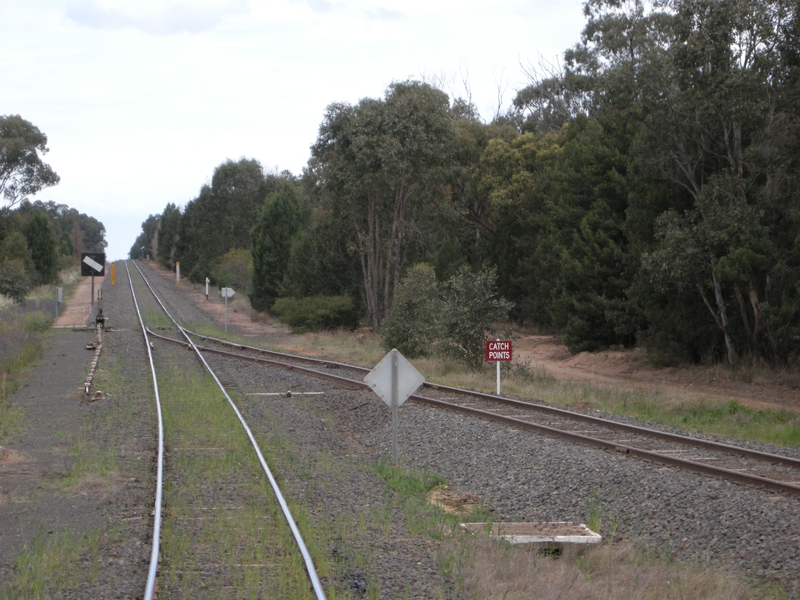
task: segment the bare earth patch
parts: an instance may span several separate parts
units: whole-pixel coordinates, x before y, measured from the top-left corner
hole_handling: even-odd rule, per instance
[[[558,381],[583,382],[616,389],[640,390],[667,393],[689,397],[703,397],[722,401],[734,399],[753,408],[800,408],[800,390],[785,386],[749,383],[733,380],[723,367],[694,366],[678,368],[657,368],[648,362],[644,350],[605,350],[597,352],[582,352],[573,356],[556,335],[522,335],[514,341],[514,358],[529,361],[534,368],[543,370]]]
[[[89,319],[94,317],[91,313],[92,305],[92,284],[91,277],[84,277],[78,286],[72,298],[68,300],[65,304],[59,307],[59,314],[56,326],[61,327],[85,327],[88,323]],[[105,277],[95,277],[95,293],[100,287]]]
[[[451,514],[468,515],[473,512],[478,503],[478,498],[473,495],[461,493],[444,488],[439,488],[431,491],[428,495],[428,502],[441,508],[446,512]]]

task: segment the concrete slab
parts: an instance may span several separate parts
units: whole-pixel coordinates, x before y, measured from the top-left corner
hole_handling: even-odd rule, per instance
[[[586,525],[566,522],[515,522],[513,523],[492,523],[490,529],[487,523],[462,523],[460,527],[473,534],[484,533],[488,532],[489,536],[504,539],[513,544],[536,543],[553,545],[570,544],[594,544],[602,542],[602,536],[590,530]]]

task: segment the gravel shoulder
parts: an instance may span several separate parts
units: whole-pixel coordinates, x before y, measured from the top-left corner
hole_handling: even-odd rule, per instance
[[[149,554],[149,514],[152,507],[151,460],[153,444],[151,394],[142,383],[144,354],[139,332],[128,327],[134,323],[120,323],[119,330],[107,335],[92,391],[101,390],[102,399],[94,401],[84,393],[84,380],[94,353],[85,347],[96,340],[95,332],[68,326],[51,330],[44,356],[31,370],[24,386],[11,399],[24,412],[21,429],[2,442],[11,455],[0,463],[0,595],[6,597],[115,598],[140,598]],[[77,310],[66,312],[72,325],[85,326],[89,317],[88,304],[78,292]],[[103,282],[106,301],[112,305],[125,295]]]

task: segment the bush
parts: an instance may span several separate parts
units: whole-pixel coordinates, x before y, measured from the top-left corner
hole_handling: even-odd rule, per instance
[[[434,347],[438,338],[443,304],[439,296],[439,288],[433,267],[425,264],[418,264],[410,269],[399,285],[391,309],[381,324],[382,344],[387,351],[396,348],[406,357],[411,358],[434,355]]]
[[[24,261],[18,258],[14,258],[0,262],[0,294],[8,297],[19,303],[24,302],[25,298],[32,286],[32,282],[28,271],[26,270]]]
[[[252,289],[253,260],[249,251],[240,249],[233,249],[220,257],[211,273],[211,279],[220,289],[224,287],[231,287],[236,292],[243,295],[249,294]]]
[[[387,349],[396,348],[409,357],[435,354],[454,358],[474,368],[479,368],[483,360],[486,336],[494,322],[506,320],[512,304],[496,294],[496,273],[492,268],[475,274],[467,266],[463,266],[442,285],[437,285],[433,268],[425,265],[417,265],[410,270],[399,286],[394,303],[381,327],[381,332],[384,337],[382,344]]]
[[[271,310],[282,322],[290,326],[294,333],[337,328],[355,329],[358,325],[359,317],[351,299],[347,296],[315,296],[297,299],[293,297],[280,298],[275,301]]]
[[[507,319],[513,304],[505,299],[496,295],[496,273],[494,269],[485,270],[474,274],[467,266],[463,266],[444,285],[444,308],[442,312],[441,330],[443,334],[443,341],[439,348],[443,354],[464,362],[474,368],[480,368],[484,355],[486,333],[493,323]]]
[[[25,331],[32,333],[36,333],[45,331],[49,329],[52,323],[51,319],[41,311],[36,311],[25,314]]]

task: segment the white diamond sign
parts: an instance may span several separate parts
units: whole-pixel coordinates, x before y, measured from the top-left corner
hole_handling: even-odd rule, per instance
[[[94,260],[89,256],[84,256],[83,262],[89,266],[96,271],[99,272],[103,270],[103,265]]]
[[[414,393],[425,380],[415,367],[396,350],[392,350],[365,376],[364,380],[387,405],[391,407],[392,395],[392,357],[396,352],[397,362],[397,406],[402,405],[410,395]]]

